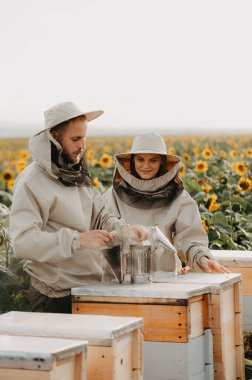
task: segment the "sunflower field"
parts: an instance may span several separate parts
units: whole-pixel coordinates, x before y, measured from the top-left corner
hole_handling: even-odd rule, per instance
[[[183,136],[173,137],[165,137],[168,153],[180,156],[182,161],[182,167],[179,174],[183,180],[184,186],[197,203],[200,211],[203,225],[208,235],[210,248],[224,250],[252,250],[252,135],[247,136],[235,136],[187,137]],[[0,141],[0,299],[0,314],[11,310],[30,311],[25,293],[29,286],[29,278],[22,269],[23,261],[14,257],[8,233],[8,217],[12,199],[13,186],[16,176],[32,161],[28,148],[28,140],[13,139]],[[134,137],[89,137],[86,155],[94,185],[102,193],[111,186],[114,168],[113,154],[129,151]],[[252,330],[244,335],[244,346],[246,366],[246,370],[251,371]]]
[[[180,156],[182,160],[182,168],[179,174],[183,180],[184,186],[198,204],[202,219],[202,223],[208,235],[210,249],[252,250],[252,199],[251,195],[252,185],[252,135],[246,136],[231,136],[191,137],[180,136],[174,137],[165,137],[168,153]],[[133,138],[129,137],[89,137],[86,156],[89,165],[89,169],[94,181],[94,185],[103,193],[111,184],[114,167],[113,154],[130,151]],[[18,139],[0,141],[0,203],[8,208],[11,204],[12,190],[15,178],[31,161],[31,157],[27,147],[29,141]]]

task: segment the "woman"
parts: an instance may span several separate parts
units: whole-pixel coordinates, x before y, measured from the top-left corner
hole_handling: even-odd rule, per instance
[[[113,180],[113,185],[104,195],[107,204],[115,216],[121,217],[131,224],[141,224],[147,226],[153,226],[158,225],[159,229],[165,234],[175,247],[181,260],[196,271],[228,273],[227,269],[216,262],[208,249],[208,237],[202,225],[197,204],[183,187],[182,181],[178,175],[181,165],[181,159],[173,155],[168,155],[165,143],[162,137],[154,132],[146,132],[135,137],[130,153],[116,154],[115,159],[116,165]],[[169,271],[174,270],[175,262],[170,262],[168,253],[164,251],[154,269],[158,271]]]

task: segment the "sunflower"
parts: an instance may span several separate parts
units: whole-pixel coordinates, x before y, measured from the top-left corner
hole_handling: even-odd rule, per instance
[[[111,165],[112,161],[112,157],[109,155],[105,153],[105,154],[102,155],[99,161],[99,164],[103,167],[109,167]]]
[[[252,179],[251,181],[248,177],[244,176],[240,178],[238,182],[239,187],[244,191],[249,192],[251,190],[252,186]]]
[[[211,201],[214,203],[218,202],[217,201],[217,196],[218,195],[214,194],[211,196]]]
[[[111,147],[109,145],[105,145],[103,148],[103,151],[107,153],[110,153],[111,151]]]
[[[245,152],[245,155],[250,158],[252,158],[252,148],[248,148]]]
[[[93,179],[93,186],[98,189],[100,186],[100,184],[98,178],[97,177]]]
[[[242,188],[238,186],[235,190],[235,193],[241,193],[242,192]]]
[[[182,157],[182,158],[185,162],[189,163],[191,159],[190,155],[188,153],[184,153]]]
[[[213,194],[211,198],[211,200],[208,208],[209,212],[213,212],[212,213],[216,211],[220,208],[220,204],[217,203],[217,195],[215,194]]]
[[[206,178],[202,178],[197,182],[202,186],[203,186],[207,183],[207,179]]]
[[[7,182],[7,186],[8,190],[12,190],[12,189],[14,185],[14,180],[10,180]]]
[[[168,149],[168,154],[173,155],[177,154],[176,153],[176,150],[172,147]]]
[[[222,150],[220,150],[219,155],[221,159],[225,159],[227,155],[226,151]]]
[[[209,193],[212,189],[212,186],[208,185],[209,186],[202,186],[202,188],[205,193]]]
[[[194,153],[195,157],[199,157],[200,153],[201,152],[199,147],[195,147],[194,149]]]
[[[91,167],[95,167],[95,166],[99,165],[99,164],[98,160],[94,158],[91,162],[91,164],[90,162]]]
[[[30,158],[30,154],[29,152],[24,150],[25,151],[20,151],[18,155],[22,160],[26,160],[26,161]]]
[[[207,225],[205,220],[203,219],[201,219],[202,224],[206,232],[210,229],[209,228]]]
[[[211,202],[208,209],[210,213],[211,211],[212,213],[219,210],[220,206],[221,205],[217,203],[213,203]]]
[[[231,151],[230,149],[230,155],[232,159],[234,159],[238,157],[238,154],[236,150],[232,149]]]
[[[207,163],[201,160],[200,160],[196,162],[195,167],[196,172],[200,173],[204,173],[208,170],[208,166]]]
[[[18,173],[22,171],[27,165],[27,162],[24,160],[18,160],[16,163],[15,167]]]
[[[8,181],[13,181],[15,177],[15,176],[14,172],[8,169],[4,170],[1,174],[1,176],[5,183],[8,183]]]
[[[234,166],[234,170],[238,175],[243,176],[247,173],[247,169],[248,170],[246,165],[245,162],[241,161],[237,161],[239,162],[236,162]]]
[[[87,149],[86,154],[86,156],[87,160],[91,160],[94,159],[95,155],[92,149]]]
[[[181,164],[181,170],[180,168],[179,174],[180,176],[184,176],[186,171],[186,167],[184,163]]]
[[[207,160],[212,158],[213,157],[213,153],[212,152],[209,148],[205,148],[202,152],[202,154],[203,158]]]
[[[227,184],[228,180],[226,179],[228,178],[224,176],[220,178],[219,181],[219,182],[223,185]]]

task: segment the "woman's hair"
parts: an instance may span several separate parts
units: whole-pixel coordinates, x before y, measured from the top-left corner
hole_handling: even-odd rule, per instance
[[[167,174],[166,163],[166,156],[164,155],[160,155],[161,157],[161,163],[158,171],[156,175],[156,177],[158,177],[164,175],[166,172]],[[136,154],[131,154],[130,159],[130,164],[131,174],[135,177],[139,179],[141,179],[141,178],[138,174],[135,168],[135,165],[134,158]]]

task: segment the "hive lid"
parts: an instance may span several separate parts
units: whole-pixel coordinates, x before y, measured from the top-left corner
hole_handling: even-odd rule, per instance
[[[179,299],[188,299],[191,297],[201,295],[207,293],[211,293],[211,286],[206,284],[184,283],[176,283],[172,282],[136,284],[123,284],[113,283],[96,283],[88,284],[82,287],[76,288],[72,288],[71,292],[73,296],[81,297],[90,296],[94,297],[93,300],[97,297],[120,297],[121,299],[125,298],[140,298],[144,301],[145,298]]]
[[[87,340],[91,346],[111,346],[114,339],[129,332],[137,329],[143,325],[143,319],[132,317],[118,317],[102,315],[82,315],[76,314],[25,312],[13,311],[0,315],[0,335],[24,335],[29,336],[71,339],[83,340]]]
[[[220,291],[242,280],[240,274],[228,273],[196,273],[194,272],[183,275],[176,276],[170,277],[172,276],[167,276],[165,272],[159,272],[152,277],[152,281],[158,283],[169,283],[184,284],[207,285],[211,286],[211,294],[219,294]]]
[[[26,336],[10,335],[0,335],[0,367],[3,368],[30,369],[42,371],[49,371],[53,366],[54,359],[63,359],[87,351],[87,341],[67,339],[48,338]]]
[[[252,251],[226,250],[211,250],[211,252],[217,261],[221,264],[225,266],[232,267],[246,267],[248,268],[252,266]]]

